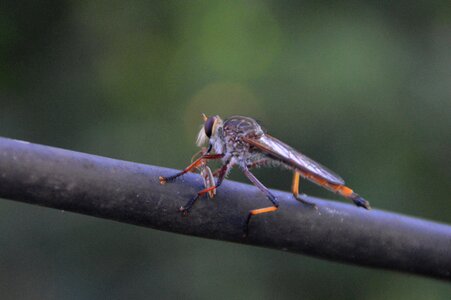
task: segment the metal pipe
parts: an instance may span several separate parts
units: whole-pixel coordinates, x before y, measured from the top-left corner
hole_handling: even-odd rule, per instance
[[[229,181],[224,182],[214,199],[201,199],[194,206],[189,216],[183,218],[178,209],[204,185],[199,175],[188,174],[173,183],[161,186],[158,177],[174,174],[175,170],[113,159],[4,138],[0,138],[0,197],[13,200],[119,221],[166,231],[271,248],[314,256],[342,262],[413,273],[447,280],[451,280],[451,226],[374,209],[369,211],[348,204],[309,197],[317,205],[317,209],[295,201],[291,194],[279,191],[271,191],[280,202],[280,209],[274,213],[259,215],[251,220],[248,238],[243,238],[243,223],[249,210],[267,205],[267,200],[255,186]]]

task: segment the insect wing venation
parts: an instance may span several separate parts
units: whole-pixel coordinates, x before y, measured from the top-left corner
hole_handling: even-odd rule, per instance
[[[279,140],[267,134],[264,134],[257,139],[246,137],[245,141],[267,154],[281,161],[302,171],[306,171],[326,180],[331,183],[341,185],[345,183],[341,177],[315,161],[306,156]]]

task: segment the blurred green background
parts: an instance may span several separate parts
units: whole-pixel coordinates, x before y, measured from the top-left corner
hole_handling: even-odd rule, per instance
[[[201,122],[200,113],[227,115],[240,114],[258,118],[271,133],[336,171],[357,191],[371,201],[373,207],[450,223],[451,164],[451,7],[448,1],[350,1],[339,4],[327,1],[5,1],[0,4],[0,136],[9,137],[121,159],[181,169],[196,150],[194,141]],[[0,299],[160,299],[169,298],[198,299],[450,299],[451,286],[446,283],[414,276],[345,265],[287,253],[160,232],[100,219],[7,201],[0,201]],[[256,175],[271,188],[289,190],[290,174],[284,170],[257,170]],[[302,187],[309,194],[331,198],[335,196],[309,184]],[[235,171],[230,179],[243,180]]]

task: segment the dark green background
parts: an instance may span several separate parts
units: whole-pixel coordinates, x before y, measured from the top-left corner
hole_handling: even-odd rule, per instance
[[[201,122],[200,113],[221,115],[242,114],[258,118],[271,133],[336,171],[358,192],[371,201],[373,207],[450,223],[451,138],[451,7],[448,1],[349,1],[344,4],[325,1],[5,1],[0,6],[0,135],[60,147],[127,160],[176,168],[183,168],[196,150],[194,141]],[[0,299],[156,299],[161,298],[218,299],[450,299],[451,287],[447,283],[419,277],[346,265],[275,251],[171,234],[9,201],[0,201]],[[289,190],[290,174],[282,170],[257,170],[256,175],[269,187]],[[334,198],[332,194],[306,183],[302,188],[309,194]],[[234,172],[231,179],[244,180]]]

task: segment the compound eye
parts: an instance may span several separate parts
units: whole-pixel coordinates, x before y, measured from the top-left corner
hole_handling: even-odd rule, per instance
[[[213,117],[210,117],[205,121],[204,126],[205,133],[208,138],[210,138],[212,134],[214,123],[215,123],[216,117],[212,116]]]

